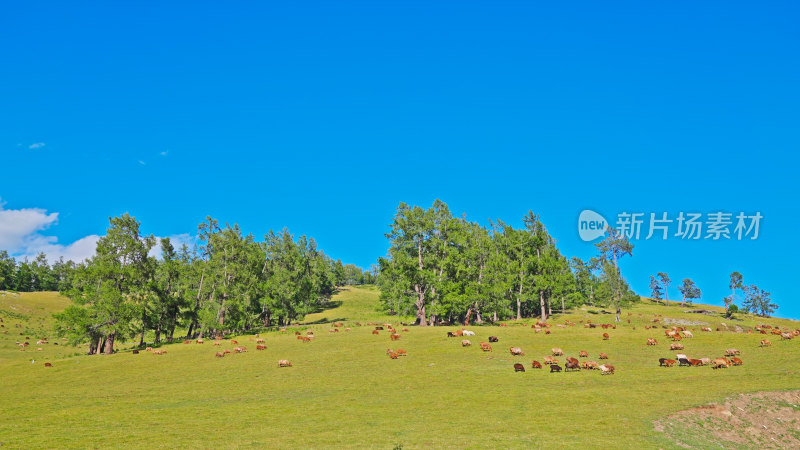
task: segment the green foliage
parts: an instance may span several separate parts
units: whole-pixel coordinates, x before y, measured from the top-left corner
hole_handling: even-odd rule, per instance
[[[687,303],[691,304],[694,299],[699,299],[702,294],[700,289],[696,286],[695,282],[688,278],[683,280],[682,284],[679,288],[679,290],[683,296],[682,304]]]
[[[771,293],[759,288],[755,285],[752,285],[744,287],[745,299],[742,304],[742,309],[764,317],[769,317],[778,307],[778,305],[772,302]]]

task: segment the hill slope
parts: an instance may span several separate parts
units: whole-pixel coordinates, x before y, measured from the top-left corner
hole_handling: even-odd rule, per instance
[[[166,345],[167,355],[133,354],[124,349],[112,356],[72,356],[85,350],[48,344],[38,353],[34,342],[22,353],[14,343],[24,337],[37,338],[50,327],[50,314],[68,303],[56,294],[44,293],[0,297],[0,311],[7,333],[0,335],[0,418],[0,442],[11,447],[148,447],[166,444],[171,447],[391,447],[400,444],[406,447],[452,446],[473,447],[589,446],[665,448],[676,445],[667,435],[654,430],[653,421],[674,412],[725,398],[737,393],[800,388],[799,340],[781,341],[770,336],[772,347],[759,348],[763,335],[731,332],[703,332],[693,325],[695,338],[682,341],[691,357],[720,357],[731,346],[742,350],[743,366],[717,370],[706,367],[658,367],[659,357],[675,357],[661,328],[646,330],[657,313],[674,320],[701,321],[716,329],[721,319],[682,312],[686,308],[656,305],[646,301],[630,310],[616,329],[583,328],[579,321],[612,322],[614,316],[579,310],[552,319],[553,324],[575,321],[577,327],[551,327],[552,334],[536,333],[527,325],[510,322],[507,327],[473,326],[472,347],[461,347],[461,340],[445,337],[454,327],[411,327],[394,343],[385,330],[373,336],[372,328],[354,323],[388,319],[375,311],[378,293],[374,288],[350,287],[334,297],[336,307],[306,317],[311,325],[262,334],[268,348],[257,352],[253,335],[236,338],[250,351],[216,358],[215,351],[234,348],[232,342]],[[608,354],[618,373],[607,377],[594,370],[554,374],[530,368],[532,359],[542,361],[552,347],[561,347],[569,357],[585,349],[595,361],[600,351]],[[297,340],[292,331],[311,329],[318,336],[308,344]],[[499,337],[493,352],[482,352],[477,344],[488,340],[489,334]],[[409,355],[392,361],[385,354],[386,348],[405,348]],[[331,319],[342,320],[352,330],[329,333]],[[769,318],[768,324],[800,329],[798,322]],[[513,358],[507,351],[509,346],[521,346],[527,356]],[[748,318],[734,322],[745,330],[762,321]],[[290,359],[294,367],[278,368],[277,359]],[[522,362],[528,371],[515,374],[511,365]],[[645,346],[647,337],[659,339],[659,346]],[[602,340],[602,332],[609,332],[610,340]],[[709,442],[687,442],[705,447]]]

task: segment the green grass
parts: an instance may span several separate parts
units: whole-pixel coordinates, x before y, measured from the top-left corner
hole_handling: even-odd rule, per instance
[[[689,356],[721,356],[726,348],[739,347],[746,365],[717,371],[707,367],[669,369],[658,367],[658,358],[673,356],[662,329],[644,330],[656,313],[671,318],[706,321],[715,329],[722,321],[747,328],[761,322],[798,328],[798,322],[777,319],[732,321],[682,312],[685,308],[643,302],[623,314],[623,323],[615,330],[552,327],[552,335],[535,334],[527,322],[506,327],[474,326],[473,347],[462,348],[459,340],[445,337],[456,327],[411,328],[399,342],[390,342],[387,332],[372,336],[370,326],[356,327],[354,321],[407,321],[376,312],[378,290],[351,286],[336,296],[332,307],[305,317],[318,338],[304,345],[291,332],[266,332],[267,351],[256,351],[252,335],[238,338],[250,351],[215,359],[212,343],[166,345],[167,355],[132,354],[124,349],[112,356],[70,356],[86,349],[48,345],[36,353],[35,337],[28,351],[20,352],[14,342],[20,339],[15,323],[50,336],[51,315],[69,302],[55,294],[41,293],[0,298],[0,310],[14,309],[26,318],[3,317],[9,334],[0,336],[0,444],[12,447],[268,447],[375,447],[379,448],[462,447],[624,447],[673,448],[673,442],[654,430],[652,421],[675,411],[722,399],[735,393],[800,388],[800,361],[797,357],[800,340],[784,341],[770,337],[773,347],[758,348],[763,335],[695,331],[695,338],[682,341]],[[541,360],[556,345],[572,356],[585,349],[595,361],[599,351],[608,353],[618,373],[603,377],[596,371],[554,374],[530,368],[531,359]],[[614,316],[577,311],[553,319],[551,323],[586,320],[611,323]],[[500,338],[492,353],[485,353],[477,346],[493,334]],[[405,348],[410,356],[390,361],[385,352],[387,348]],[[329,334],[329,320],[344,321],[352,330]],[[511,358],[507,348],[520,345],[527,355]],[[278,369],[277,359],[290,359],[295,367]],[[514,362],[524,362],[527,373],[513,373]],[[647,336],[659,339],[657,347],[645,346]],[[601,340],[604,330],[612,336],[610,341]],[[43,368],[45,360],[55,367]]]

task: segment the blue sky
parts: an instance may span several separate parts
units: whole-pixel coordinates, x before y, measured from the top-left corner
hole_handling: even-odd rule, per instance
[[[637,291],[646,294],[649,274],[665,270],[676,280],[691,276],[703,291],[703,302],[721,303],[731,270],[743,272],[746,281],[772,292],[781,316],[800,317],[800,289],[797,285],[798,155],[800,148],[800,35],[798,6],[790,2],[698,2],[536,5],[530,3],[431,2],[263,5],[210,2],[135,4],[7,4],[0,19],[0,152],[1,244],[19,255],[42,249],[74,256],[86,251],[87,237],[104,233],[108,217],[128,211],[142,221],[144,231],[161,236],[191,234],[207,214],[260,236],[272,228],[312,235],[331,256],[367,267],[388,249],[384,236],[399,201],[427,206],[440,197],[454,212],[485,223],[498,218],[516,225],[528,209],[538,212],[566,255],[592,257],[595,248],[577,237],[577,215],[590,208],[613,220],[618,212],[760,212],[763,216],[758,240],[640,240],[622,270]]]

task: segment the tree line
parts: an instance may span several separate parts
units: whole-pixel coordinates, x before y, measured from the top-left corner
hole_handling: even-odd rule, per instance
[[[623,236],[610,229],[606,238],[597,245],[598,255],[586,261],[576,257],[569,259],[560,252],[538,215],[530,211],[523,217],[523,228],[517,228],[498,220],[484,226],[461,217],[454,217],[444,202],[437,199],[429,209],[400,203],[387,236],[390,246],[387,256],[379,259],[379,274],[377,281],[381,288],[381,301],[388,313],[414,315],[418,324],[422,326],[444,323],[465,323],[536,317],[545,320],[556,310],[563,310],[585,304],[615,307],[618,321],[620,309],[624,304],[640,300],[620,273],[617,260],[632,253],[633,245]]]
[[[27,257],[19,261],[9,255],[7,251],[0,249],[0,290],[22,292],[49,291],[59,291],[69,284],[69,275],[76,265],[71,261],[65,261],[62,257],[52,265],[48,263],[47,257],[44,253],[40,253],[31,261]]]
[[[111,219],[106,235],[99,239],[95,255],[83,263],[75,264],[60,291],[74,302],[56,317],[56,328],[60,335],[68,337],[73,344],[89,343],[89,353],[113,353],[114,341],[136,337],[143,346],[146,334],[154,332],[154,341],[172,340],[178,330],[185,330],[186,337],[215,336],[222,333],[290,323],[326,304],[339,285],[356,282],[371,282],[373,275],[354,266],[335,261],[318,248],[314,239],[303,236],[295,238],[287,229],[277,233],[270,230],[260,242],[251,234],[245,235],[237,225],[221,225],[209,216],[198,228],[198,243],[190,248],[186,243],[176,249],[170,239],[141,235],[139,222],[127,213]],[[149,255],[158,242],[160,249],[158,257]]]
[[[753,284],[745,286],[743,275],[737,271],[730,273],[728,287],[731,291],[731,295],[724,297],[723,301],[726,308],[726,316],[732,318],[740,309],[746,313],[752,313],[764,317],[769,317],[779,307],[773,301],[770,293]],[[672,281],[667,273],[659,272],[654,276],[650,275],[650,282],[651,298],[657,301],[663,300],[668,300],[668,289]],[[691,304],[693,300],[701,297],[702,293],[694,281],[686,277],[678,288],[682,295],[681,306]],[[740,308],[735,303],[737,299],[737,291],[741,291],[743,297]]]

